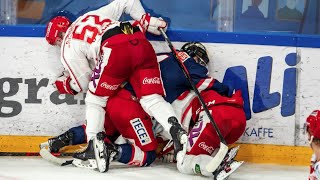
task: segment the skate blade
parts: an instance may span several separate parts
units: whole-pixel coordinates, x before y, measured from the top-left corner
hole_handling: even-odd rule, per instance
[[[230,164],[230,166],[231,170],[227,172],[224,170],[219,173],[217,177],[217,180],[224,180],[226,179],[235,171],[245,162],[243,161],[234,161],[234,162]]]
[[[103,140],[100,141],[95,137],[93,141],[94,151],[97,164],[97,165],[99,172],[103,173],[107,171],[108,171],[107,166],[107,164],[104,153],[105,149],[105,145]]]
[[[84,160],[74,158],[73,162],[71,163],[77,167],[89,169],[95,169],[97,168],[97,164],[96,160],[90,159],[86,161],[82,161]]]
[[[241,146],[237,146],[231,149],[230,150],[228,154],[229,156],[227,160],[226,159],[227,162],[231,160],[232,159],[234,159],[237,154],[240,147]]]

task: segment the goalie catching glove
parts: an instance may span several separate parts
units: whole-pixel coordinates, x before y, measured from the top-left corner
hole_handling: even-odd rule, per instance
[[[161,18],[151,17],[149,13],[145,14],[144,14],[141,19],[139,24],[141,25],[144,30],[149,32],[150,33],[157,35],[161,35],[159,28],[163,28],[164,31],[168,30],[167,29],[167,23],[160,17]]]

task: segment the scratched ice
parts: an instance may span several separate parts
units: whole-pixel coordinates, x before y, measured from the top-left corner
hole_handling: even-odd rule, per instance
[[[106,173],[100,173],[95,171],[69,166],[62,167],[51,164],[38,157],[0,157],[0,180],[76,180],[133,180],[195,180],[199,179],[204,180],[213,178],[207,178],[194,175],[185,175],[178,172],[174,164],[170,163],[163,163],[157,162],[150,167],[145,167],[141,168],[137,167],[130,167],[111,162],[110,170]],[[228,179],[230,180],[257,180],[255,179],[264,180],[300,180],[307,179],[308,173],[308,166],[296,166],[292,167],[288,166],[272,165],[264,165],[258,164],[246,163]]]

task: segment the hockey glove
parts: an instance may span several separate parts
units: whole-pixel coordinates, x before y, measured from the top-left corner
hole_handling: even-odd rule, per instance
[[[71,88],[70,83],[71,79],[70,76],[65,76],[63,75],[59,77],[55,82],[55,86],[61,95],[62,94],[68,94],[75,95],[78,93],[72,89]]]
[[[167,23],[160,17],[161,18],[151,17],[148,13],[143,15],[140,21],[140,25],[147,31],[153,34],[157,35],[161,35],[160,31],[157,29],[162,28],[163,28],[165,32],[167,29]]]

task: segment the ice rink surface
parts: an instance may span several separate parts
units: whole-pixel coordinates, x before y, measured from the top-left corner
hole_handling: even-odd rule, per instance
[[[212,178],[180,174],[173,163],[164,163],[156,162],[150,167],[129,167],[125,165],[114,163],[112,162],[110,169],[107,173],[100,173],[96,171],[85,169],[75,167],[71,165],[62,167],[52,164],[44,160],[40,157],[0,157],[0,180],[114,180],[190,180],[194,180],[201,179],[199,180],[212,179]],[[307,180],[309,168],[308,167],[271,165],[263,165],[259,164],[245,163],[228,179],[231,180]]]

